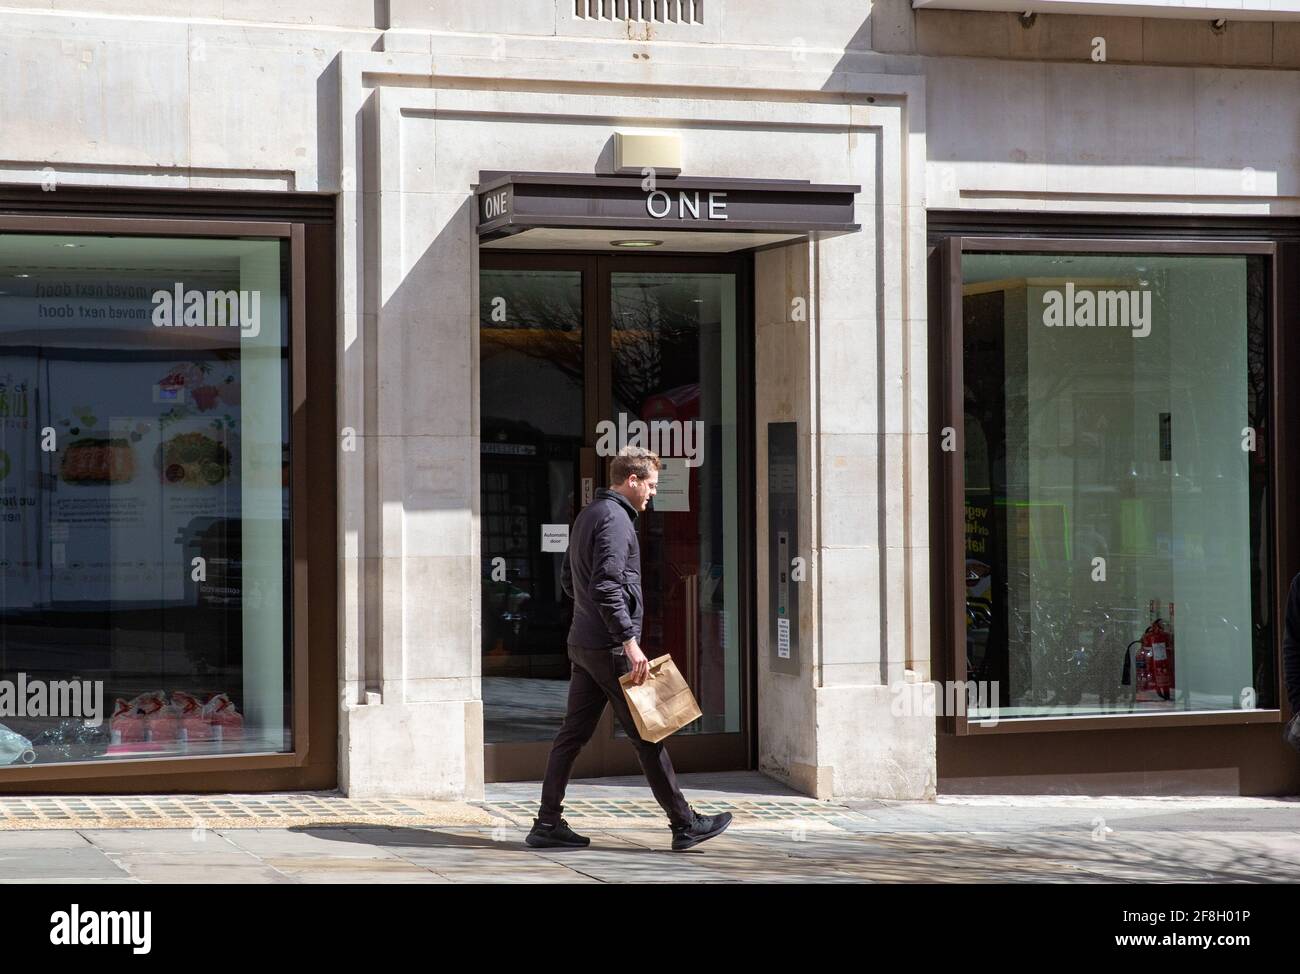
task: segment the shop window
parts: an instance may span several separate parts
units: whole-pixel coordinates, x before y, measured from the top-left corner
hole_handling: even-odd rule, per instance
[[[994,684],[1000,720],[1031,717],[1216,712],[1277,706],[1271,611],[1266,311],[1268,258],[1262,254],[1058,252],[1045,248],[1040,252],[969,250],[961,255],[960,359],[962,424],[961,512],[964,525],[966,679]]]
[[[290,751],[288,350],[289,346],[288,243],[280,240],[0,234],[0,765]]]

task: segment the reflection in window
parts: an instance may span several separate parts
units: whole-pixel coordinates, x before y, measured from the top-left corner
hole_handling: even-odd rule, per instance
[[[1001,717],[1231,710],[1276,704],[1270,632],[1266,486],[1264,260],[1253,257],[978,253],[963,255],[966,630],[968,679],[999,681]]]
[[[291,750],[288,635],[288,352],[287,245],[277,240],[0,235],[0,728],[0,765]]]
[[[733,274],[620,272],[611,274],[613,419],[623,429],[644,423],[648,445],[665,453],[657,495],[640,521],[643,589],[646,601],[641,644],[651,658],[669,653],[694,691],[704,715],[679,734],[737,732],[740,726],[740,672],[736,617],[739,595],[739,454],[737,436],[737,326]]]
[[[564,716],[570,670],[566,644],[573,608],[559,586],[563,551],[542,550],[542,525],[570,525],[577,511],[575,491],[582,438],[583,384],[582,277],[578,271],[483,270],[480,277],[480,424],[482,665],[485,735],[487,743],[552,739]]]

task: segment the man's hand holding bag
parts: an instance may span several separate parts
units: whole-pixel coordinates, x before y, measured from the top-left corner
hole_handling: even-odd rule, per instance
[[[643,740],[653,743],[660,741],[702,716],[702,712],[689,686],[669,655],[664,655],[650,661],[648,678],[640,685],[635,685],[633,673],[620,676],[620,683],[639,733]]]

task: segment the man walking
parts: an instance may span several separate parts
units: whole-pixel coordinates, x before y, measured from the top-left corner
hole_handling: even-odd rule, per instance
[[[673,835],[672,849],[682,851],[719,834],[729,826],[733,815],[700,816],[688,805],[677,784],[672,764],[663,742],[653,743],[641,739],[618,679],[630,671],[637,686],[645,683],[650,665],[639,644],[643,611],[637,519],[655,493],[661,461],[656,454],[638,447],[624,447],[610,465],[612,488],[601,488],[575,519],[562,567],[561,588],[575,602],[568,642],[571,676],[565,719],[550,751],[538,817],[525,842],[532,847],[586,847],[590,840],[573,832],[561,816],[564,793],[577,755],[590,739],[609,702],[634,748],[657,801],[668,815]]]

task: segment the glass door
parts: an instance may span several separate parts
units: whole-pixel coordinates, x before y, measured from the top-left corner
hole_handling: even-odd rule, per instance
[[[683,273],[678,271],[610,269],[611,342],[611,420],[629,441],[640,435],[663,459],[659,491],[640,524],[646,610],[642,642],[650,658],[669,653],[696,693],[704,716],[681,733],[734,733],[740,727],[740,667],[736,625],[739,600],[740,497],[738,443],[736,274],[732,273]]]
[[[692,687],[705,715],[674,738],[671,754],[679,770],[741,768],[748,766],[748,611],[752,578],[751,475],[748,329],[743,299],[748,281],[746,259],[713,256],[617,257],[482,252],[480,281],[482,629],[482,676],[487,780],[538,779],[564,712],[570,670],[564,646],[572,608],[558,584],[567,528],[594,489],[607,483],[608,460],[625,444],[645,445],[665,458],[657,497],[639,521],[646,609],[641,643],[648,657],[670,654]],[[573,777],[638,773],[636,758],[609,711],[579,759]]]
[[[592,280],[580,262],[533,258],[525,262],[493,260],[485,253],[480,275],[480,397],[481,667],[486,771],[491,781],[526,776],[552,740],[564,716],[570,666],[565,648],[572,607],[561,591],[559,579],[563,549],[543,539],[548,526],[570,524],[578,509],[581,450],[584,440],[587,377],[584,285]],[[576,770],[597,773],[592,757],[584,754]]]

